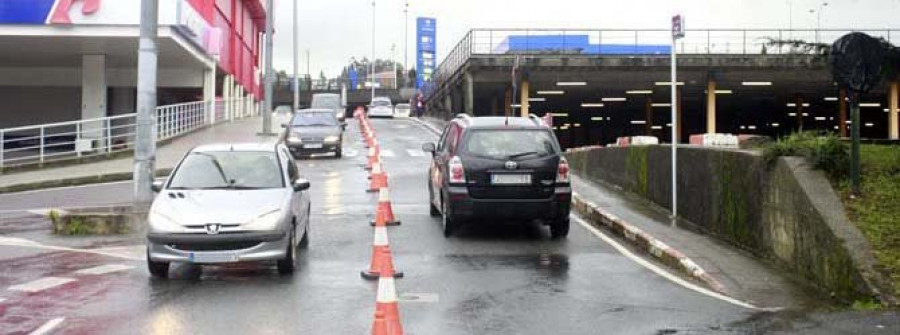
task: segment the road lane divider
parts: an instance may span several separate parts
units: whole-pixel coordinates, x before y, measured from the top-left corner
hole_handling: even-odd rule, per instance
[[[398,335],[403,334],[399,313],[399,309],[394,278],[389,276],[379,277],[377,292],[375,316],[372,331],[372,335]]]
[[[382,277],[399,278],[403,278],[403,273],[395,270],[391,254],[386,227],[375,227],[371,260],[369,269],[361,271],[361,276],[365,279],[373,280]]]
[[[401,222],[395,218],[392,208],[390,197],[389,187],[384,187],[379,190],[379,196],[378,203],[376,207],[375,219],[369,223],[373,226],[380,227],[401,225]]]
[[[8,287],[8,290],[29,293],[35,293],[67,284],[76,281],[75,279],[62,277],[44,277],[33,281]]]
[[[367,160],[368,158],[367,164],[365,168],[366,170],[370,170],[372,169],[374,164],[378,163],[380,160],[379,156],[379,152],[380,148],[376,146],[377,147],[372,147],[368,149]]]
[[[382,164],[380,162],[373,165],[371,173],[371,178],[369,187],[366,192],[378,192],[382,188],[387,187],[388,178],[386,173],[384,172]]]

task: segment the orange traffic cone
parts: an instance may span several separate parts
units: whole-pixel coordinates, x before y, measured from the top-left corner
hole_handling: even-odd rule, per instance
[[[374,192],[378,191],[382,188],[387,187],[387,183],[388,179],[386,174],[383,170],[381,162],[374,164],[371,173],[371,177],[369,189],[368,188],[367,192]]]
[[[372,170],[374,165],[379,163],[380,161],[380,150],[378,146],[374,146],[376,147],[370,147],[368,153],[367,157],[368,159],[367,164],[365,168],[367,170]],[[369,179],[371,179],[371,176],[369,176]]]
[[[379,278],[378,287],[378,291],[376,301],[376,315],[381,314],[384,319],[384,334],[397,335],[403,334],[403,331],[400,319],[395,283],[394,278],[387,276],[383,276]]]
[[[379,197],[375,218],[370,224],[377,227],[401,225],[400,221],[395,219],[392,208],[389,191],[389,187],[380,188]]]
[[[386,322],[384,317],[384,313],[380,311],[376,311],[374,321],[373,320],[372,333],[374,335],[389,335]]]
[[[372,257],[370,263],[369,269],[360,272],[362,278],[371,280],[386,276],[393,278],[402,278],[404,273],[394,270],[386,229],[385,227],[376,227],[374,236]]]

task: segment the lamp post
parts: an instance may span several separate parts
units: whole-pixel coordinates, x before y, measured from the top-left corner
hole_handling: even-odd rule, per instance
[[[404,31],[404,63],[403,67],[404,71],[403,70],[405,80],[405,86],[409,86],[407,85],[409,75],[408,68],[409,70],[408,55],[408,15],[409,3],[410,2],[406,1],[404,7],[404,24],[405,22]]]
[[[375,43],[376,33],[375,25],[376,15],[376,5],[375,1],[372,1],[372,53],[371,51],[372,58],[370,62],[370,71],[369,78],[371,89],[371,97],[370,101],[374,100],[375,96],[375,49],[376,41]]]
[[[135,204],[145,206],[150,204],[153,200],[152,184],[154,176],[156,152],[156,125],[155,114],[157,103],[157,48],[156,44],[158,31],[158,0],[141,0],[141,6],[140,33],[138,63],[138,70],[135,142],[134,159],[134,170],[133,174],[134,184],[133,200]]]
[[[273,99],[274,74],[273,67],[273,47],[274,15],[274,0],[268,0],[266,9],[265,36],[265,88],[263,113],[262,122],[263,122],[261,136],[274,136],[271,123],[272,119]]]
[[[679,121],[677,117],[677,109],[679,104],[676,100],[677,81],[676,44],[677,40],[685,36],[683,17],[681,15],[677,15],[672,18],[672,37],[670,54],[671,56],[670,64],[671,76],[670,80],[671,90],[671,162],[672,211],[672,219],[674,223],[677,218],[677,147],[679,139],[678,134]]]
[[[297,7],[298,0],[294,0],[293,5],[293,82],[294,86],[293,95],[293,110],[295,111],[299,109],[299,79],[298,75],[299,61],[299,51],[298,49],[299,45],[298,41],[299,37],[299,29]]]

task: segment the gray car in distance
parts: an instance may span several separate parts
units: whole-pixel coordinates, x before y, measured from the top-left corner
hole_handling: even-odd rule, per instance
[[[147,258],[149,271],[154,277],[167,278],[170,263],[177,262],[201,264],[212,264],[257,261],[276,261],[279,273],[288,274],[295,270],[297,248],[307,247],[310,209],[309,181],[301,178],[298,167],[285,146],[280,144],[227,144],[205,145],[193,149],[185,155],[167,180],[154,182],[153,189],[158,193],[148,215],[149,224]]]
[[[345,125],[339,121],[333,112],[328,109],[304,109],[295,113],[289,122],[282,125],[284,129],[283,140],[295,158],[307,157],[316,154],[334,153],[336,158],[342,158],[342,138]]]
[[[327,109],[332,110],[340,122],[344,122],[346,116],[345,107],[343,104],[340,94],[330,93],[317,93],[312,96],[310,108],[315,109]]]

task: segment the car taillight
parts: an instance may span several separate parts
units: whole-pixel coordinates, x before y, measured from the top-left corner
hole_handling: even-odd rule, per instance
[[[464,170],[461,160],[457,155],[450,160],[449,165],[449,183],[454,184],[463,184],[466,182]]]
[[[570,179],[569,175],[570,171],[569,165],[566,159],[561,157],[559,162],[557,175],[556,180],[557,183],[569,183]]]

